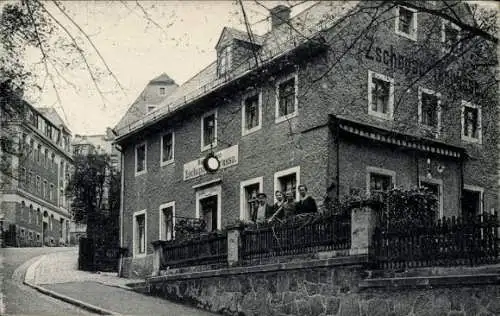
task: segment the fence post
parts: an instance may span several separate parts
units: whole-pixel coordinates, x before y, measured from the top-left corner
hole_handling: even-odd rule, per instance
[[[227,226],[227,259],[229,267],[237,265],[240,256],[241,234],[242,227],[239,225]]]
[[[157,240],[152,242],[154,253],[153,263],[152,276],[159,276],[160,274],[161,264],[163,253],[163,246],[162,248],[163,243],[161,240]]]
[[[375,228],[377,224],[377,218],[376,210],[373,204],[369,204],[358,202],[351,206],[351,244],[350,255],[369,254]]]

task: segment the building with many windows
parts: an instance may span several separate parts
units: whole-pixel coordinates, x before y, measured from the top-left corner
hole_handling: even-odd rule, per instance
[[[305,184],[321,208],[325,197],[338,198],[353,192],[373,193],[396,187],[426,186],[438,196],[440,216],[457,216],[498,210],[498,115],[497,92],[493,73],[469,64],[488,56],[488,47],[480,37],[473,36],[431,10],[441,9],[435,1],[419,2],[425,11],[388,2],[320,2],[291,18],[288,6],[278,6],[271,10],[271,31],[261,36],[225,27],[216,46],[217,59],[185,83],[172,91],[159,106],[134,121],[116,128],[118,135],[115,141],[121,148],[123,185],[121,219],[121,244],[129,249],[129,256],[123,263],[124,273],[131,271],[152,272],[152,241],[174,239],[175,217],[204,218],[209,230],[216,230],[235,220],[249,219],[249,201],[258,192],[265,192],[270,198],[276,190],[292,192],[297,197],[298,184]],[[202,161],[210,153],[214,153],[220,161],[220,170],[207,174]],[[474,24],[471,10],[464,3],[454,7],[464,23]]]
[[[9,236],[5,241],[9,246],[54,246],[67,244],[70,214],[69,209],[69,203],[65,192],[72,165],[71,146],[71,133],[55,110],[51,108],[36,108],[24,101],[19,100],[18,104],[13,105],[17,110],[11,111],[2,128],[3,132],[8,130],[11,142],[10,150],[3,153],[6,164],[1,174],[2,180],[0,206],[4,232]]]

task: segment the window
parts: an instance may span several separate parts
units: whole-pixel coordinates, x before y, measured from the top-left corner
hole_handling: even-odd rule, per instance
[[[204,151],[213,147],[217,147],[217,110],[212,112],[208,113],[203,116],[201,122],[201,151]]]
[[[294,199],[298,200],[298,184],[300,184],[300,167],[299,166],[280,171],[274,174],[274,192],[279,190],[285,194],[290,191],[293,193]]]
[[[240,220],[250,220],[250,212],[253,206],[256,201],[257,194],[263,190],[263,177],[255,178],[241,182],[240,185]]]
[[[372,167],[367,167],[367,190],[368,194],[372,195],[374,194],[388,191],[394,187],[395,183],[395,172],[390,170],[380,168]]]
[[[436,218],[441,218],[444,216],[443,213],[443,181],[440,179],[431,179],[423,177],[421,177],[420,180],[420,186],[424,188],[430,192],[436,197],[437,201],[437,209],[435,214]]]
[[[174,239],[175,213],[175,202],[170,202],[165,204],[160,205],[160,221],[159,225],[160,237],[159,235],[160,240],[170,240]]]
[[[32,139],[30,139],[29,150],[29,156],[32,158],[36,157],[34,155],[35,146],[34,145],[34,140]]]
[[[419,102],[418,109],[418,120],[420,124],[432,127],[439,130],[440,126],[441,112],[441,98],[440,94],[423,88],[419,88],[418,93]]]
[[[261,128],[262,112],[262,95],[263,94],[259,93],[244,97],[242,103],[242,136],[253,132]]]
[[[34,183],[35,179],[34,178],[33,173],[31,170],[29,173],[29,177],[28,184],[30,188],[33,188],[34,187]]]
[[[54,216],[53,213],[50,217],[49,224],[50,227],[49,227],[51,231],[53,231],[53,227],[54,223],[53,224],[54,220]]]
[[[20,168],[20,170],[19,179],[20,183],[25,184],[26,178],[26,168],[22,167],[24,168]]]
[[[161,164],[162,166],[167,164],[173,162],[174,158],[174,133],[172,132],[168,132],[170,133],[164,134],[161,138],[161,149],[162,147],[161,156]]]
[[[28,215],[28,223],[31,223],[32,221],[33,211],[33,207],[34,206],[30,205]]]
[[[37,148],[36,155],[36,161],[39,162],[40,162],[41,158],[42,145],[41,147],[40,143]]]
[[[36,221],[36,225],[39,225],[39,223],[41,219],[41,212],[39,208],[37,208],[37,212],[35,213]]]
[[[51,183],[50,186],[49,194],[49,198],[52,202],[54,199],[54,192],[55,194],[54,188],[55,188],[54,184]]]
[[[44,163],[47,167],[48,166],[49,160],[49,156],[48,149],[45,149],[44,152]]]
[[[443,53],[449,53],[453,50],[455,50],[459,47],[460,35],[460,27],[450,22],[443,19],[442,24],[441,41],[443,44]]]
[[[276,90],[276,123],[284,121],[297,115],[298,111],[298,100],[297,96],[298,90],[298,76],[299,75],[295,74],[277,83]]]
[[[25,202],[23,201],[21,202],[20,217],[21,221],[24,221],[24,213],[26,206]]]
[[[160,87],[159,90],[160,95],[163,96],[165,95],[166,91],[165,92],[165,87]]]
[[[41,184],[41,180],[40,176],[36,176],[36,190],[38,194],[39,192],[39,195],[42,191]]]
[[[395,22],[395,30],[396,34],[403,36],[414,41],[418,40],[417,39],[417,14],[416,10],[408,7],[398,6],[397,11]]]
[[[382,118],[389,119],[393,118],[394,87],[394,81],[393,79],[377,73],[369,71],[368,76],[368,114],[376,116]]]
[[[43,183],[43,197],[46,198],[47,198],[48,194],[48,184],[47,180],[44,180]]]
[[[462,193],[462,215],[466,220],[470,220],[472,216],[473,217],[483,212],[483,196],[484,192],[483,188],[471,185],[464,185],[464,189]]]
[[[152,111],[157,107],[153,105],[148,105],[147,108],[147,112],[150,112]]]
[[[144,143],[137,145],[135,149],[135,170],[136,176],[145,173],[147,168],[146,161],[147,154],[146,153],[146,145],[147,144]]]
[[[462,130],[461,135],[463,140],[470,142],[482,144],[482,140],[481,125],[482,127],[481,108],[474,104],[462,100],[461,123],[461,128]]]
[[[221,50],[219,54],[218,61],[218,75],[221,76],[225,75],[227,73],[231,70],[232,60],[232,48],[231,46],[227,46]]]
[[[60,222],[59,233],[61,239],[63,236],[63,235],[64,219],[62,218],[60,218]]]
[[[146,231],[147,227],[146,218],[146,210],[142,210],[144,211],[134,212],[133,243],[133,256],[142,256],[146,254]]]
[[[204,220],[206,224],[207,231],[214,231],[221,228],[221,186],[217,185],[196,192],[196,217]]]

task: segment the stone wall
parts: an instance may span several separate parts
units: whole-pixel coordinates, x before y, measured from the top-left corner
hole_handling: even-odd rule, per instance
[[[382,315],[405,316],[436,315],[452,316],[484,315],[498,315],[500,311],[500,284],[474,284],[456,287],[463,281],[457,279],[455,285],[451,284],[439,287],[419,286],[419,282],[412,282],[409,277],[406,286],[396,287],[359,286],[366,275],[364,267],[359,264],[334,264],[335,260],[330,259],[328,267],[320,260],[316,262],[321,264],[303,264],[301,269],[295,265],[278,264],[274,267],[270,265],[250,268],[243,274],[244,268],[239,268],[213,271],[211,276],[205,273],[152,278],[149,282],[149,293],[155,296],[190,304],[210,311],[230,315],[315,315],[362,316]]]

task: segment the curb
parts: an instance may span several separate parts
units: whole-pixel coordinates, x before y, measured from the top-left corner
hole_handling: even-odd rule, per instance
[[[40,292],[44,294],[66,302],[84,309],[88,311],[102,315],[122,315],[108,310],[93,305],[58,293],[47,289],[37,285],[32,284],[28,281],[24,281],[23,284],[35,289]]]

